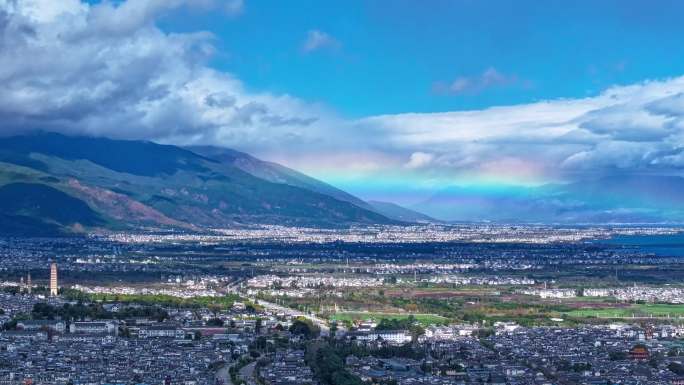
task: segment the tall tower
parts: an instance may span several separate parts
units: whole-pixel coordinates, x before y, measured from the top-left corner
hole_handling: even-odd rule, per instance
[[[32,292],[32,285],[31,276],[30,272],[28,272],[27,277],[27,291],[30,296]]]
[[[58,287],[57,268],[57,264],[53,262],[51,265],[50,274],[50,296],[57,296],[58,292]]]

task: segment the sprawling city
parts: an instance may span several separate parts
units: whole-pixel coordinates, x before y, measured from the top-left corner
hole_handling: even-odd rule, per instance
[[[673,0],[0,0],[0,385],[684,385],[684,1]]]
[[[200,233],[116,233],[69,238],[5,238],[1,240],[0,303],[0,384],[18,384],[332,384],[393,383],[402,384],[677,384],[684,380],[684,257],[661,255],[647,246],[620,245],[609,240],[627,236],[649,240],[683,235],[677,227],[585,227],[466,225],[415,225],[400,229],[395,226],[329,231],[266,226],[249,230]]]

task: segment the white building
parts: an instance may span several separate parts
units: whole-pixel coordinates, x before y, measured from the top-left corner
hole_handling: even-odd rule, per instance
[[[116,322],[112,321],[97,321],[95,322],[75,322],[71,323],[70,328],[70,333],[87,334],[111,334],[118,335],[118,326]]]
[[[164,325],[154,325],[140,328],[138,332],[138,337],[143,339],[152,338],[170,338],[181,339],[185,337],[185,333],[182,329],[175,325],[166,324]]]
[[[387,330],[389,331],[376,331],[356,333],[349,336],[355,336],[358,341],[366,341],[370,342],[377,341],[383,341],[387,342],[391,344],[399,345],[407,343],[412,341],[412,338],[409,332],[405,330],[399,330],[393,331]]]
[[[28,331],[33,330],[51,330],[60,333],[64,333],[66,330],[66,326],[65,322],[56,320],[25,320],[17,323],[18,330],[19,329]]]

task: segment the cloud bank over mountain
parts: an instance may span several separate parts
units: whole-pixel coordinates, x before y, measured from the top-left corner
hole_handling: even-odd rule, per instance
[[[117,138],[146,139],[182,145],[197,144],[221,145],[243,149],[287,164],[334,182],[336,174],[355,173],[368,178],[410,172],[421,183],[430,184],[468,179],[499,180],[515,183],[540,183],[551,180],[572,179],[582,175],[626,173],[680,174],[684,166],[684,77],[648,81],[626,86],[614,86],[592,97],[541,101],[529,104],[496,107],[480,110],[433,113],[409,113],[348,119],[335,114],[334,108],[285,94],[253,91],[232,74],[212,68],[210,61],[216,53],[215,36],[206,31],[178,32],[163,30],[156,22],[168,12],[217,10],[237,18],[246,6],[242,1],[228,3],[215,1],[147,0],[88,4],[75,0],[0,0],[0,113],[3,135],[37,129]],[[470,86],[508,85],[512,80],[491,72]],[[339,41],[313,36],[308,52],[321,47],[323,41]],[[464,86],[457,85],[455,91],[464,92]]]
[[[316,122],[321,113],[317,107],[289,96],[249,92],[240,81],[230,74],[211,69],[207,63],[214,53],[211,33],[201,31],[190,33],[166,33],[155,25],[155,20],[165,13],[180,7],[225,8],[223,2],[215,4],[208,1],[128,1],[115,4],[108,2],[90,5],[74,0],[55,1],[43,0],[11,1],[0,1],[0,103],[0,114],[6,131],[19,131],[36,128],[71,133],[113,136],[117,138],[150,139],[176,143],[211,143],[267,145],[298,140],[309,125]],[[225,12],[237,12],[234,7]]]

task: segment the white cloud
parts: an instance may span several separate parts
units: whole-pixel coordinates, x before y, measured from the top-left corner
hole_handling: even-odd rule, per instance
[[[383,139],[380,145],[388,151],[411,153],[428,149],[434,156],[430,166],[452,171],[481,170],[486,163],[498,165],[500,159],[517,160],[526,164],[540,164],[539,172],[565,173],[579,170],[606,171],[617,169],[638,172],[655,169],[677,171],[681,168],[681,155],[684,150],[684,77],[611,88],[594,97],[587,98],[554,100],[522,105],[489,108],[482,110],[419,114],[414,113],[371,117],[358,121],[357,125]]]
[[[434,159],[434,155],[429,153],[421,152],[415,152],[410,155],[409,161],[406,163],[405,167],[411,169],[417,169],[425,167],[431,164]]]
[[[243,0],[225,0],[224,9],[228,15],[236,15],[240,14],[244,11],[245,5]]]
[[[308,53],[316,51],[327,48],[337,48],[341,45],[337,40],[328,34],[322,31],[318,30],[311,30],[307,32],[307,36],[305,40],[302,44],[302,52]]]
[[[479,75],[473,76],[460,76],[450,82],[438,82],[433,85],[433,91],[440,94],[448,94],[453,95],[478,93],[490,88],[505,87],[516,85],[521,85],[525,87],[529,87],[529,82],[520,79],[515,75],[508,75],[501,72],[493,67],[489,67]]]
[[[124,2],[106,2],[90,5],[74,0],[27,0],[19,2],[0,0],[0,116],[5,132],[15,132],[33,128],[125,138],[141,138],[182,144],[193,143],[220,144],[248,148],[316,141],[315,123],[326,113],[322,108],[290,96],[248,92],[232,74],[215,71],[206,64],[214,52],[212,35],[206,32],[184,33],[165,33],[154,24],[158,15],[180,7],[217,7],[226,2],[174,0],[131,0]]]
[[[232,74],[212,69],[207,63],[214,53],[213,36],[208,32],[166,33],[154,24],[160,14],[189,6],[214,7],[227,4],[215,1],[141,0],[90,5],[74,0],[0,0],[0,117],[4,134],[39,129],[134,139],[148,139],[177,144],[209,144],[240,148],[267,157],[271,154],[303,170],[318,166],[329,172],[334,167],[349,173],[355,168],[380,175],[390,171],[438,176],[468,172],[519,176],[526,179],[545,178],[556,173],[663,171],[681,172],[684,165],[684,77],[611,88],[594,97],[555,100],[469,111],[380,115],[352,121],[339,118],[325,106],[309,103],[289,95],[250,91]],[[476,77],[450,85],[457,91],[509,84],[512,78],[492,69]],[[309,52],[339,43],[333,37],[314,29],[301,49]]]

